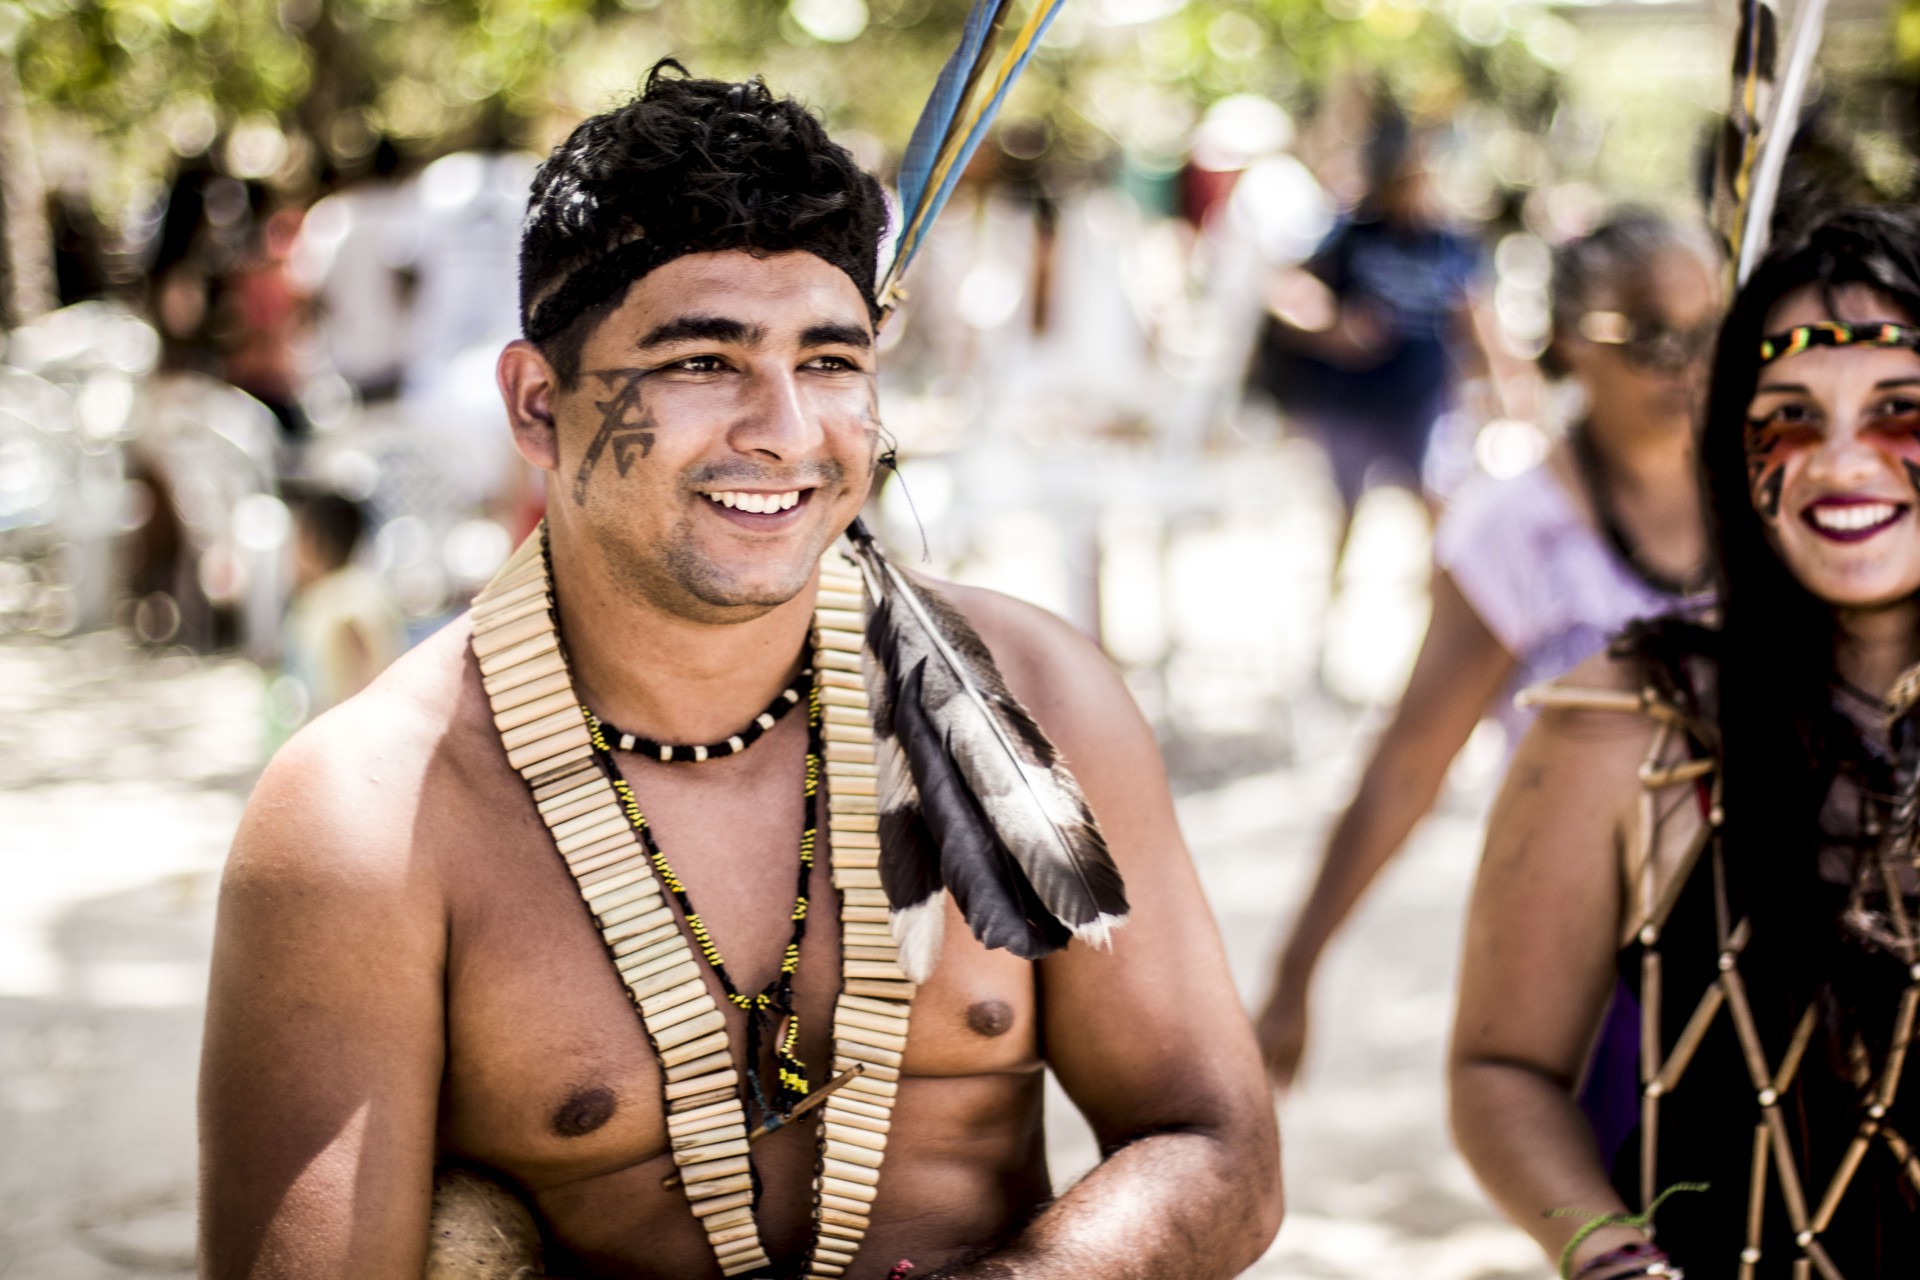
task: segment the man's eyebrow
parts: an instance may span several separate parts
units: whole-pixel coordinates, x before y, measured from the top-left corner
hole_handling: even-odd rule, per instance
[[[1754,394],[1787,393],[1812,394],[1805,385],[1796,383],[1764,383],[1756,386]]]
[[[864,326],[842,323],[821,323],[809,327],[800,334],[800,345],[805,348],[823,346],[842,345],[865,349],[872,348],[872,338]]]
[[[764,339],[764,328],[731,318],[712,316],[682,316],[659,325],[645,335],[636,345],[643,349],[686,340],[727,342],[754,345]]]
[[[1875,390],[1885,390],[1905,387],[1920,386],[1920,377],[1907,377],[1882,380],[1875,384]]]

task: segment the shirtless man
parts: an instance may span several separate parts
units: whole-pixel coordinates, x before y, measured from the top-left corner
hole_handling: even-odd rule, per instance
[[[462,620],[415,649],[366,692],[307,728],[271,763],[250,804],[223,883],[203,1072],[202,1275],[419,1280],[436,1165],[458,1161],[489,1171],[533,1206],[558,1276],[716,1277],[718,1264],[672,1175],[659,1060],[493,724]],[[535,316],[556,297],[582,309],[575,323],[503,351],[498,376],[521,454],[553,476],[548,518],[554,591],[576,691],[598,716],[664,743],[710,743],[740,732],[801,670],[821,557],[866,499],[876,459],[873,261],[885,214],[877,187],[797,104],[742,86],[655,74],[640,100],[583,125],[540,174],[523,250],[523,294]],[[1278,1228],[1277,1134],[1260,1060],[1178,831],[1154,741],[1106,660],[1052,616],[988,592],[951,588],[1013,688],[1068,759],[1105,832],[1134,907],[1110,952],[1075,944],[1034,964],[980,947],[952,907],[940,960],[916,998],[871,1230],[847,1276],[877,1280],[905,1258],[927,1277],[1229,1277],[1252,1263]],[[788,715],[741,753],[695,765],[616,757],[742,991],[757,991],[777,972],[789,930],[807,717]],[[753,1211],[775,1275],[793,1275],[810,1246],[816,1112],[752,1148],[761,1185]],[[822,909],[804,936],[795,985],[801,1057],[823,1081],[839,970],[838,921]],[[1093,1126],[1105,1160],[1054,1200],[1042,1134],[1042,1074],[1050,1066]],[[583,261],[626,274],[603,300],[566,283]],[[722,1002],[741,1077],[745,1016]],[[808,897],[834,902],[824,847]]]

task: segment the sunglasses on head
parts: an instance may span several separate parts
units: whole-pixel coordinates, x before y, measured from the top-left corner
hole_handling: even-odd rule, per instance
[[[1577,326],[1579,336],[1592,343],[1613,347],[1628,364],[1645,371],[1676,371],[1702,359],[1711,351],[1719,326],[1717,318],[1689,329],[1679,329],[1654,320],[1638,319],[1617,311],[1591,311],[1581,316]]]

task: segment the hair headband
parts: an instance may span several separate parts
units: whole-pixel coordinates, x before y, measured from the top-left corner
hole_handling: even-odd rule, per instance
[[[532,307],[522,321],[524,336],[533,343],[542,343],[565,331],[582,313],[622,297],[629,285],[676,257],[717,248],[749,248],[745,245],[709,245],[685,241],[662,242],[642,237],[627,242],[573,270],[558,287]],[[864,283],[853,266],[810,246],[800,246],[847,274],[871,309],[876,306],[871,276]]]
[[[629,285],[673,257],[691,251],[691,247],[663,244],[643,236],[629,241],[573,270],[555,290],[529,309],[522,321],[524,337],[537,345],[561,333],[583,313],[623,294]]]
[[[1903,347],[1920,350],[1920,328],[1884,322],[1855,325],[1841,322],[1822,322],[1797,327],[1763,338],[1759,351],[1762,366],[1817,347]]]

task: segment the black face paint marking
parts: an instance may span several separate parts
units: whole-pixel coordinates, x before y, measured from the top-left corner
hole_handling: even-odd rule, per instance
[[[1759,501],[1758,506],[1761,515],[1770,522],[1778,519],[1781,505],[1784,476],[1784,467],[1775,467],[1761,479],[1758,490]]]
[[[604,1087],[592,1087],[575,1091],[553,1114],[550,1123],[553,1133],[565,1139],[586,1136],[604,1126],[612,1117],[617,1107],[617,1100],[613,1091]]]
[[[624,368],[598,371],[588,375],[599,379],[612,393],[610,400],[594,402],[602,414],[602,422],[583,456],[573,484],[572,497],[576,505],[584,505],[588,480],[604,454],[611,445],[619,475],[625,478],[633,462],[633,450],[637,445],[642,459],[648,456],[655,439],[654,421],[640,403],[640,384],[649,370]]]
[[[637,446],[641,460],[649,455],[654,441],[652,432],[636,431],[631,433],[616,436],[612,441],[616,466],[620,477],[626,478],[634,460],[634,451]],[[643,420],[642,426],[652,426],[650,417]]]
[[[1744,442],[1750,491],[1756,511],[1768,522],[1778,521],[1784,482],[1785,458],[1790,444],[1777,432],[1768,430],[1767,419],[1749,419],[1745,429]]]

